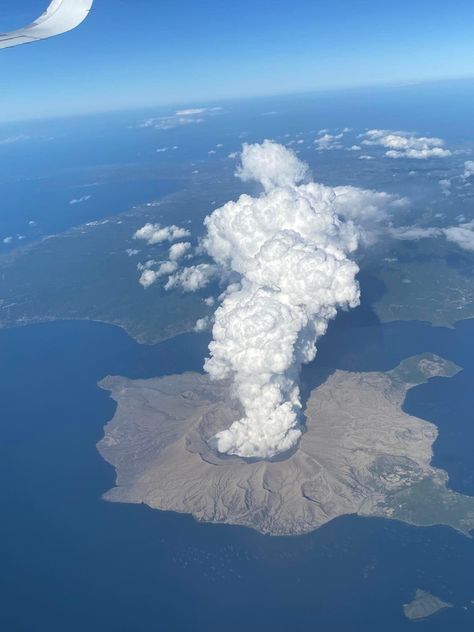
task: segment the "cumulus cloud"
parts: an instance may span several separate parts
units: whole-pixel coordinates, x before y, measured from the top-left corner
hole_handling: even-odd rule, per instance
[[[92,196],[90,195],[86,195],[79,198],[70,200],[69,203],[70,205],[74,205],[81,204],[91,199]]]
[[[441,190],[444,196],[448,197],[451,195],[451,191],[452,181],[449,179],[442,179],[438,181],[441,188]]]
[[[148,259],[145,263],[141,263],[141,262],[137,264],[137,270],[140,271],[151,269],[154,266],[158,265],[159,262],[153,259]]]
[[[296,155],[281,145],[265,139],[261,145],[244,144],[241,159],[241,164],[237,169],[236,175],[243,181],[258,181],[266,191],[281,187],[292,186],[301,182],[305,179],[308,173],[308,168],[306,164],[300,161]]]
[[[155,283],[159,278],[174,273],[178,268],[178,264],[173,261],[169,261],[161,263],[156,271],[150,268],[157,263],[153,261],[150,261],[140,268],[143,271],[138,282],[146,289]]]
[[[387,157],[395,159],[402,158],[425,159],[433,157],[446,157],[451,155],[450,151],[444,148],[444,140],[434,137],[424,137],[401,131],[393,132],[389,130],[372,129],[361,135],[363,145],[375,145],[382,146],[388,150],[384,153]]]
[[[416,241],[422,239],[444,237],[450,242],[457,244],[461,248],[468,251],[474,251],[474,219],[473,221],[461,223],[457,226],[443,227],[428,227],[410,226],[394,227],[390,229],[390,233],[395,239]]]
[[[451,227],[444,229],[444,233],[448,241],[455,243],[464,250],[470,251],[474,251],[474,221],[461,224],[455,227]]]
[[[140,284],[146,289],[156,282],[157,276],[156,271],[150,270],[145,270],[141,275],[139,281]]]
[[[406,200],[390,194],[344,186],[332,188],[309,181],[308,167],[291,151],[282,145],[266,140],[262,144],[244,145],[236,175],[244,181],[256,181],[263,186],[261,197],[244,195],[216,210],[204,220],[206,233],[200,244],[200,253],[209,255],[213,262],[178,268],[169,277],[164,288],[194,291],[204,287],[217,278],[228,284],[219,298],[220,304],[214,315],[213,338],[205,368],[212,379],[228,379],[242,407],[242,418],[211,439],[212,445],[221,452],[248,457],[269,458],[294,446],[301,434],[301,405],[298,381],[301,365],[315,358],[317,341],[339,310],[357,306],[359,302],[358,267],[351,257],[361,243],[370,243],[392,215],[407,204]],[[144,270],[146,284],[157,279]],[[195,328],[207,327],[209,322],[199,321]],[[210,296],[205,302],[209,307],[215,303]]]
[[[168,290],[179,287],[186,292],[194,292],[207,286],[218,274],[217,267],[210,264],[202,263],[200,264],[183,268],[179,270],[174,274],[170,276],[164,288]]]
[[[348,186],[331,188],[310,181],[307,166],[291,151],[282,145],[266,140],[262,144],[244,145],[236,175],[244,181],[257,181],[264,190],[259,197],[244,195],[216,210],[204,220],[206,233],[200,244],[199,253],[210,257],[214,261],[180,268],[177,261],[188,248],[189,241],[171,245],[170,259],[155,270],[156,263],[152,259],[141,267],[140,283],[146,288],[168,273],[165,290],[177,288],[187,292],[200,290],[216,279],[228,285],[219,297],[220,305],[214,314],[213,335],[205,368],[212,379],[228,379],[232,385],[233,394],[241,403],[243,417],[211,439],[212,445],[221,452],[243,456],[267,458],[294,446],[301,434],[301,405],[298,381],[301,365],[315,358],[317,341],[339,310],[357,306],[359,302],[358,267],[351,257],[361,243],[370,243],[392,215],[407,204],[406,200],[390,194]],[[147,224],[135,236],[153,244],[174,237],[178,228]],[[210,321],[197,321],[196,330],[207,327]],[[209,307],[214,306],[215,298],[203,299]]]
[[[190,231],[186,229],[173,225],[163,227],[159,224],[147,223],[135,232],[132,238],[139,240],[144,240],[149,246],[167,241],[173,241],[187,237],[190,235]]]
[[[264,193],[259,197],[244,195],[216,210],[204,220],[207,231],[202,243],[204,250],[213,258],[221,273],[233,280],[221,297],[222,303],[215,312],[210,356],[205,363],[205,369],[212,379],[230,379],[235,396],[242,405],[243,416],[228,429],[217,434],[210,442],[221,452],[248,457],[267,458],[294,446],[301,434],[301,406],[298,377],[301,365],[315,358],[317,339],[325,333],[330,320],[336,316],[338,309],[354,308],[359,302],[359,288],[356,279],[358,267],[348,256],[358,247],[359,234],[354,222],[341,218],[337,205],[337,194],[330,188],[313,183],[299,184],[308,177],[308,168],[291,151],[269,140],[260,145],[244,145],[238,176],[245,181],[255,180],[263,185]]]
[[[176,261],[183,257],[191,248],[191,242],[180,242],[175,244],[170,247],[169,254],[169,259],[172,261]]]
[[[386,229],[387,223],[392,216],[409,205],[409,200],[389,193],[357,188],[352,186],[338,186],[333,189],[336,196],[334,202],[336,212],[346,220],[351,220],[357,224],[361,240],[366,244],[373,243]]]
[[[474,161],[466,161],[464,164],[464,170],[463,179],[467,180],[468,179],[473,176],[474,176]]]
[[[315,148],[319,151],[339,149],[343,147],[340,141],[343,137],[343,132],[335,135],[328,133],[324,133],[324,134],[315,140],[314,139]]]
[[[203,317],[205,318],[198,319],[195,324],[194,331],[199,333],[205,331],[209,328],[210,324],[210,318],[208,317]]]
[[[417,241],[421,239],[440,237],[443,233],[442,229],[434,227],[405,226],[404,226],[394,227],[390,229],[390,234],[396,239],[404,241]]]

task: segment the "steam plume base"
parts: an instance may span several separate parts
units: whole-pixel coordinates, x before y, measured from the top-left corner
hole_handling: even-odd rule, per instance
[[[474,499],[455,493],[447,487],[448,477],[444,471],[431,466],[432,446],[438,432],[432,424],[404,413],[401,408],[407,391],[416,384],[403,381],[407,375],[417,375],[417,384],[435,376],[452,376],[459,370],[455,365],[428,353],[405,361],[399,368],[387,373],[352,373],[336,371],[312,393],[307,406],[307,428],[296,450],[275,460],[250,462],[237,456],[221,455],[209,448],[208,441],[219,429],[229,427],[239,414],[229,398],[227,385],[211,382],[206,375],[190,374],[134,381],[123,378],[106,378],[101,384],[118,403],[117,411],[98,446],[103,457],[117,468],[117,485],[104,496],[110,501],[146,504],[154,508],[192,514],[198,520],[247,526],[272,535],[302,534],[313,530],[341,515],[353,514],[390,518],[420,525],[447,524],[466,534],[474,527]],[[368,410],[378,411],[368,416]]]

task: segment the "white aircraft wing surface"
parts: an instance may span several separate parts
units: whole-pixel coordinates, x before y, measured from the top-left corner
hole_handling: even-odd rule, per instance
[[[0,49],[15,46],[40,40],[55,36],[71,30],[75,28],[84,21],[92,7],[93,0],[53,0],[45,12],[31,24],[20,29],[9,33],[0,33]]]

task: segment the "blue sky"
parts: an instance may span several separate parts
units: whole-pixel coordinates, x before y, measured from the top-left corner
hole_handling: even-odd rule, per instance
[[[33,45],[0,51],[0,74],[2,85],[0,121],[176,103],[198,103],[221,99],[385,83],[392,83],[474,75],[474,1],[461,0],[451,3],[434,0],[240,0],[234,3],[226,0],[95,0],[93,12],[83,25],[69,34]],[[31,21],[45,9],[49,0],[0,0],[0,31],[10,30]]]

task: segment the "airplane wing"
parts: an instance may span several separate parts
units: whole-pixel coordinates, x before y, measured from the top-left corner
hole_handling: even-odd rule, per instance
[[[46,11],[41,16],[28,26],[9,33],[0,34],[0,49],[15,46],[40,40],[55,36],[64,33],[73,29],[84,21],[92,7],[93,0],[52,0]]]

